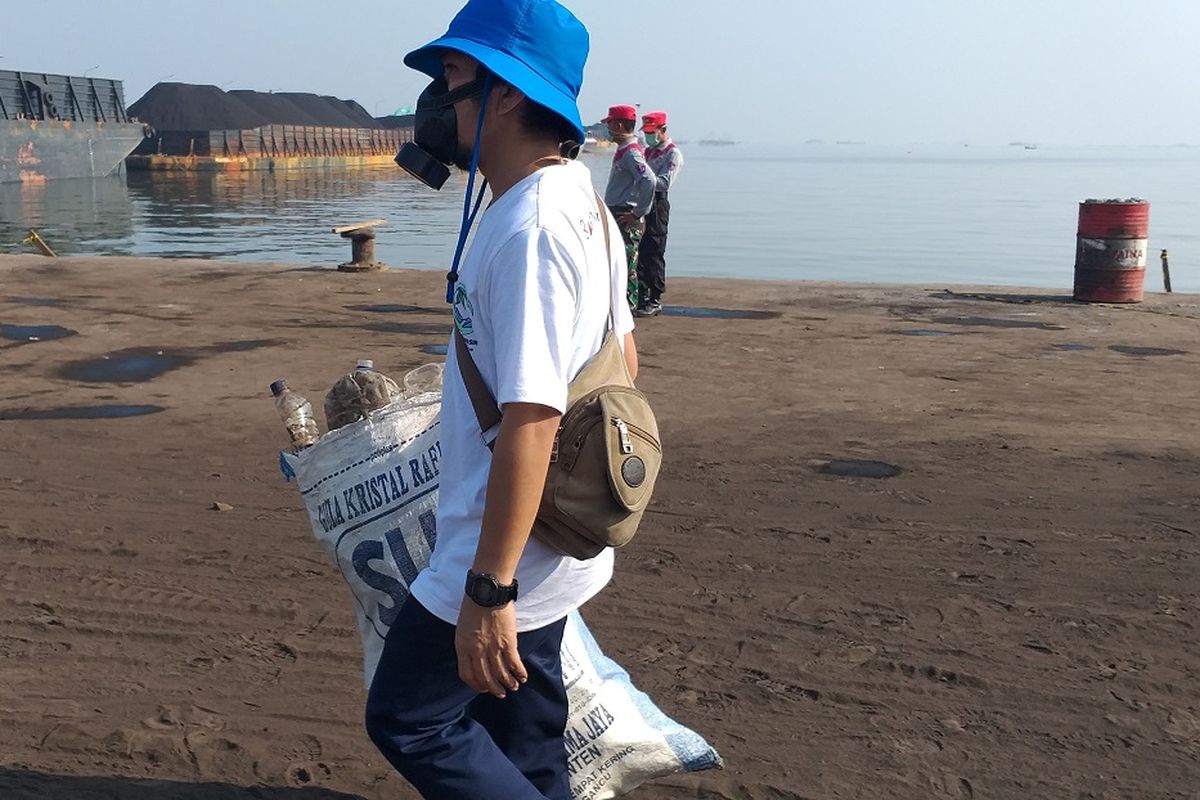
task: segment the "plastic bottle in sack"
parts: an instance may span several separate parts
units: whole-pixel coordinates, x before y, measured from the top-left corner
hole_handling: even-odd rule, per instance
[[[393,380],[375,370],[372,360],[362,359],[357,364],[354,370],[339,379],[325,396],[324,407],[329,429],[334,430],[363,418],[370,412],[386,405],[401,395],[401,390]]]
[[[410,395],[414,395],[431,392],[440,392],[442,388],[444,366],[440,363],[429,363],[416,368],[408,372],[404,378],[405,392]]]
[[[270,385],[276,408],[291,439],[293,451],[297,452],[315,443],[319,439],[320,433],[309,401],[289,388],[286,380],[280,379]]]

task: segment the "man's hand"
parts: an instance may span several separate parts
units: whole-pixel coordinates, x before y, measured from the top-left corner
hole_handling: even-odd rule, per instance
[[[511,603],[499,608],[483,608],[468,598],[464,597],[456,627],[455,642],[460,677],[470,687],[481,693],[489,693],[503,700],[507,691],[516,691],[529,677],[518,653],[515,604]]]

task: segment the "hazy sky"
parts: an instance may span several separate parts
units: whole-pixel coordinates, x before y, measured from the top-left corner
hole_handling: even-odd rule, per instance
[[[626,102],[669,111],[676,138],[719,136],[762,142],[851,139],[877,143],[1034,141],[1044,143],[1109,144],[1200,142],[1200,1],[1183,0],[656,0],[566,0],[591,31],[592,47],[580,106],[586,122],[598,119],[610,103]],[[441,33],[461,3],[455,0],[332,3],[327,0],[207,0],[203,3],[118,0],[0,0],[8,21],[0,30],[0,68],[112,77],[124,80],[130,104],[159,79],[211,84],[229,88],[308,91],[355,99],[379,115],[412,103],[426,80],[401,64],[404,53]],[[11,24],[19,7],[32,14],[27,24]]]

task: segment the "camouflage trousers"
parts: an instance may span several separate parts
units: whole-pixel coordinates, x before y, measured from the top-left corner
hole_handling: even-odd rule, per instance
[[[628,223],[618,223],[625,246],[628,268],[627,299],[631,309],[635,309],[639,304],[640,287],[637,266],[638,251],[645,231],[645,220],[636,220]]]

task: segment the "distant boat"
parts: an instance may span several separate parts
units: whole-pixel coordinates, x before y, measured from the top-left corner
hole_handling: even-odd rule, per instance
[[[609,139],[598,139],[589,135],[584,141],[581,152],[595,152],[614,147],[615,143]]]
[[[1031,144],[1025,144],[1024,147],[1025,150],[1036,150],[1038,149],[1037,145]]]
[[[702,146],[728,146],[735,145],[737,142],[733,140],[723,139],[698,139],[698,144]]]

